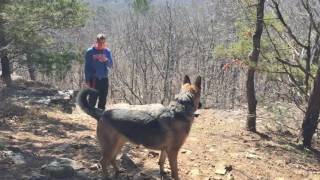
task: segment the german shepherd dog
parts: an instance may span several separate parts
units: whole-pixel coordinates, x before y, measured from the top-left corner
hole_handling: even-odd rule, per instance
[[[97,137],[102,150],[102,157],[100,161],[103,172],[107,177],[107,166],[111,164],[116,172],[119,172],[116,162],[116,157],[125,143],[129,141],[135,144],[142,145],[148,148],[161,151],[159,162],[161,176],[165,175],[164,168],[165,158],[168,156],[171,172],[172,179],[178,180],[179,178],[178,174],[177,159],[178,152],[188,135],[195,116],[195,112],[200,106],[201,77],[199,75],[194,84],[191,84],[189,76],[185,76],[180,93],[176,95],[174,100],[167,106],[161,106],[155,109],[149,108],[142,109],[128,108],[112,109],[104,111],[90,106],[87,100],[88,95],[94,95],[98,92],[92,89],[85,89],[80,92],[77,100],[79,105],[84,112],[98,120],[97,127]]]

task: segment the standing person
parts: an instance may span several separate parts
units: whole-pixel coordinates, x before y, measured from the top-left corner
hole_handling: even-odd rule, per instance
[[[85,76],[86,86],[96,89],[98,92],[98,96],[89,96],[89,103],[93,108],[96,104],[98,99],[98,109],[105,109],[107,95],[108,93],[109,80],[108,79],[108,69],[112,67],[113,64],[112,57],[110,50],[106,47],[106,36],[103,34],[98,34],[97,36],[96,43],[92,47],[87,50],[85,57]]]

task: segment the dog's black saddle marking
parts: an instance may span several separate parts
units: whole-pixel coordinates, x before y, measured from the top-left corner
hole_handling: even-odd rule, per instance
[[[158,142],[163,142],[165,137],[166,129],[167,128],[162,125],[161,121],[169,121],[173,118],[173,114],[168,111],[164,110],[157,113],[152,113],[145,111],[141,111],[125,109],[117,109],[109,110],[104,113],[105,120],[109,121],[113,127],[132,141],[137,144],[142,144],[148,147],[154,147],[160,144]]]

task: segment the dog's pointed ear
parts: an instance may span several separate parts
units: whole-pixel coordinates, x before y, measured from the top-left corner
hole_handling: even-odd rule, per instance
[[[186,83],[190,84],[191,84],[191,83],[190,79],[188,75],[185,75],[183,82],[183,84],[188,84]]]
[[[201,76],[199,76],[196,78],[195,85],[197,88],[201,89]]]

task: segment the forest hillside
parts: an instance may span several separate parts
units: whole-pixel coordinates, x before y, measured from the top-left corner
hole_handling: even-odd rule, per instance
[[[176,180],[183,179],[320,179],[320,126],[320,0],[314,0],[150,0],[57,0],[51,1],[29,0],[0,0],[0,179],[102,179],[108,172],[100,166],[109,159],[114,168],[120,162],[118,173],[111,174],[111,179],[161,179],[158,164],[159,158],[163,160],[169,154],[161,177],[169,180],[171,176]],[[161,147],[164,153],[147,149],[141,145],[125,144],[115,162],[113,154],[105,152],[110,146],[116,152],[122,141],[109,141],[109,146],[100,147],[96,134],[97,121],[86,115],[78,106],[75,100],[79,92],[92,92],[89,98],[84,97],[82,102],[88,101],[88,107],[92,108],[97,104],[98,109],[94,109],[95,117],[101,116],[103,108],[115,116],[102,123],[128,123],[120,128],[115,125],[103,126],[112,129],[114,133],[104,133],[105,137],[115,135],[124,142],[130,133],[137,141]],[[99,97],[97,103],[93,91],[80,91],[89,87],[96,89]],[[105,150],[104,157],[100,162],[101,149]],[[157,139],[145,135],[156,134]],[[142,129],[129,128],[129,124]]]

